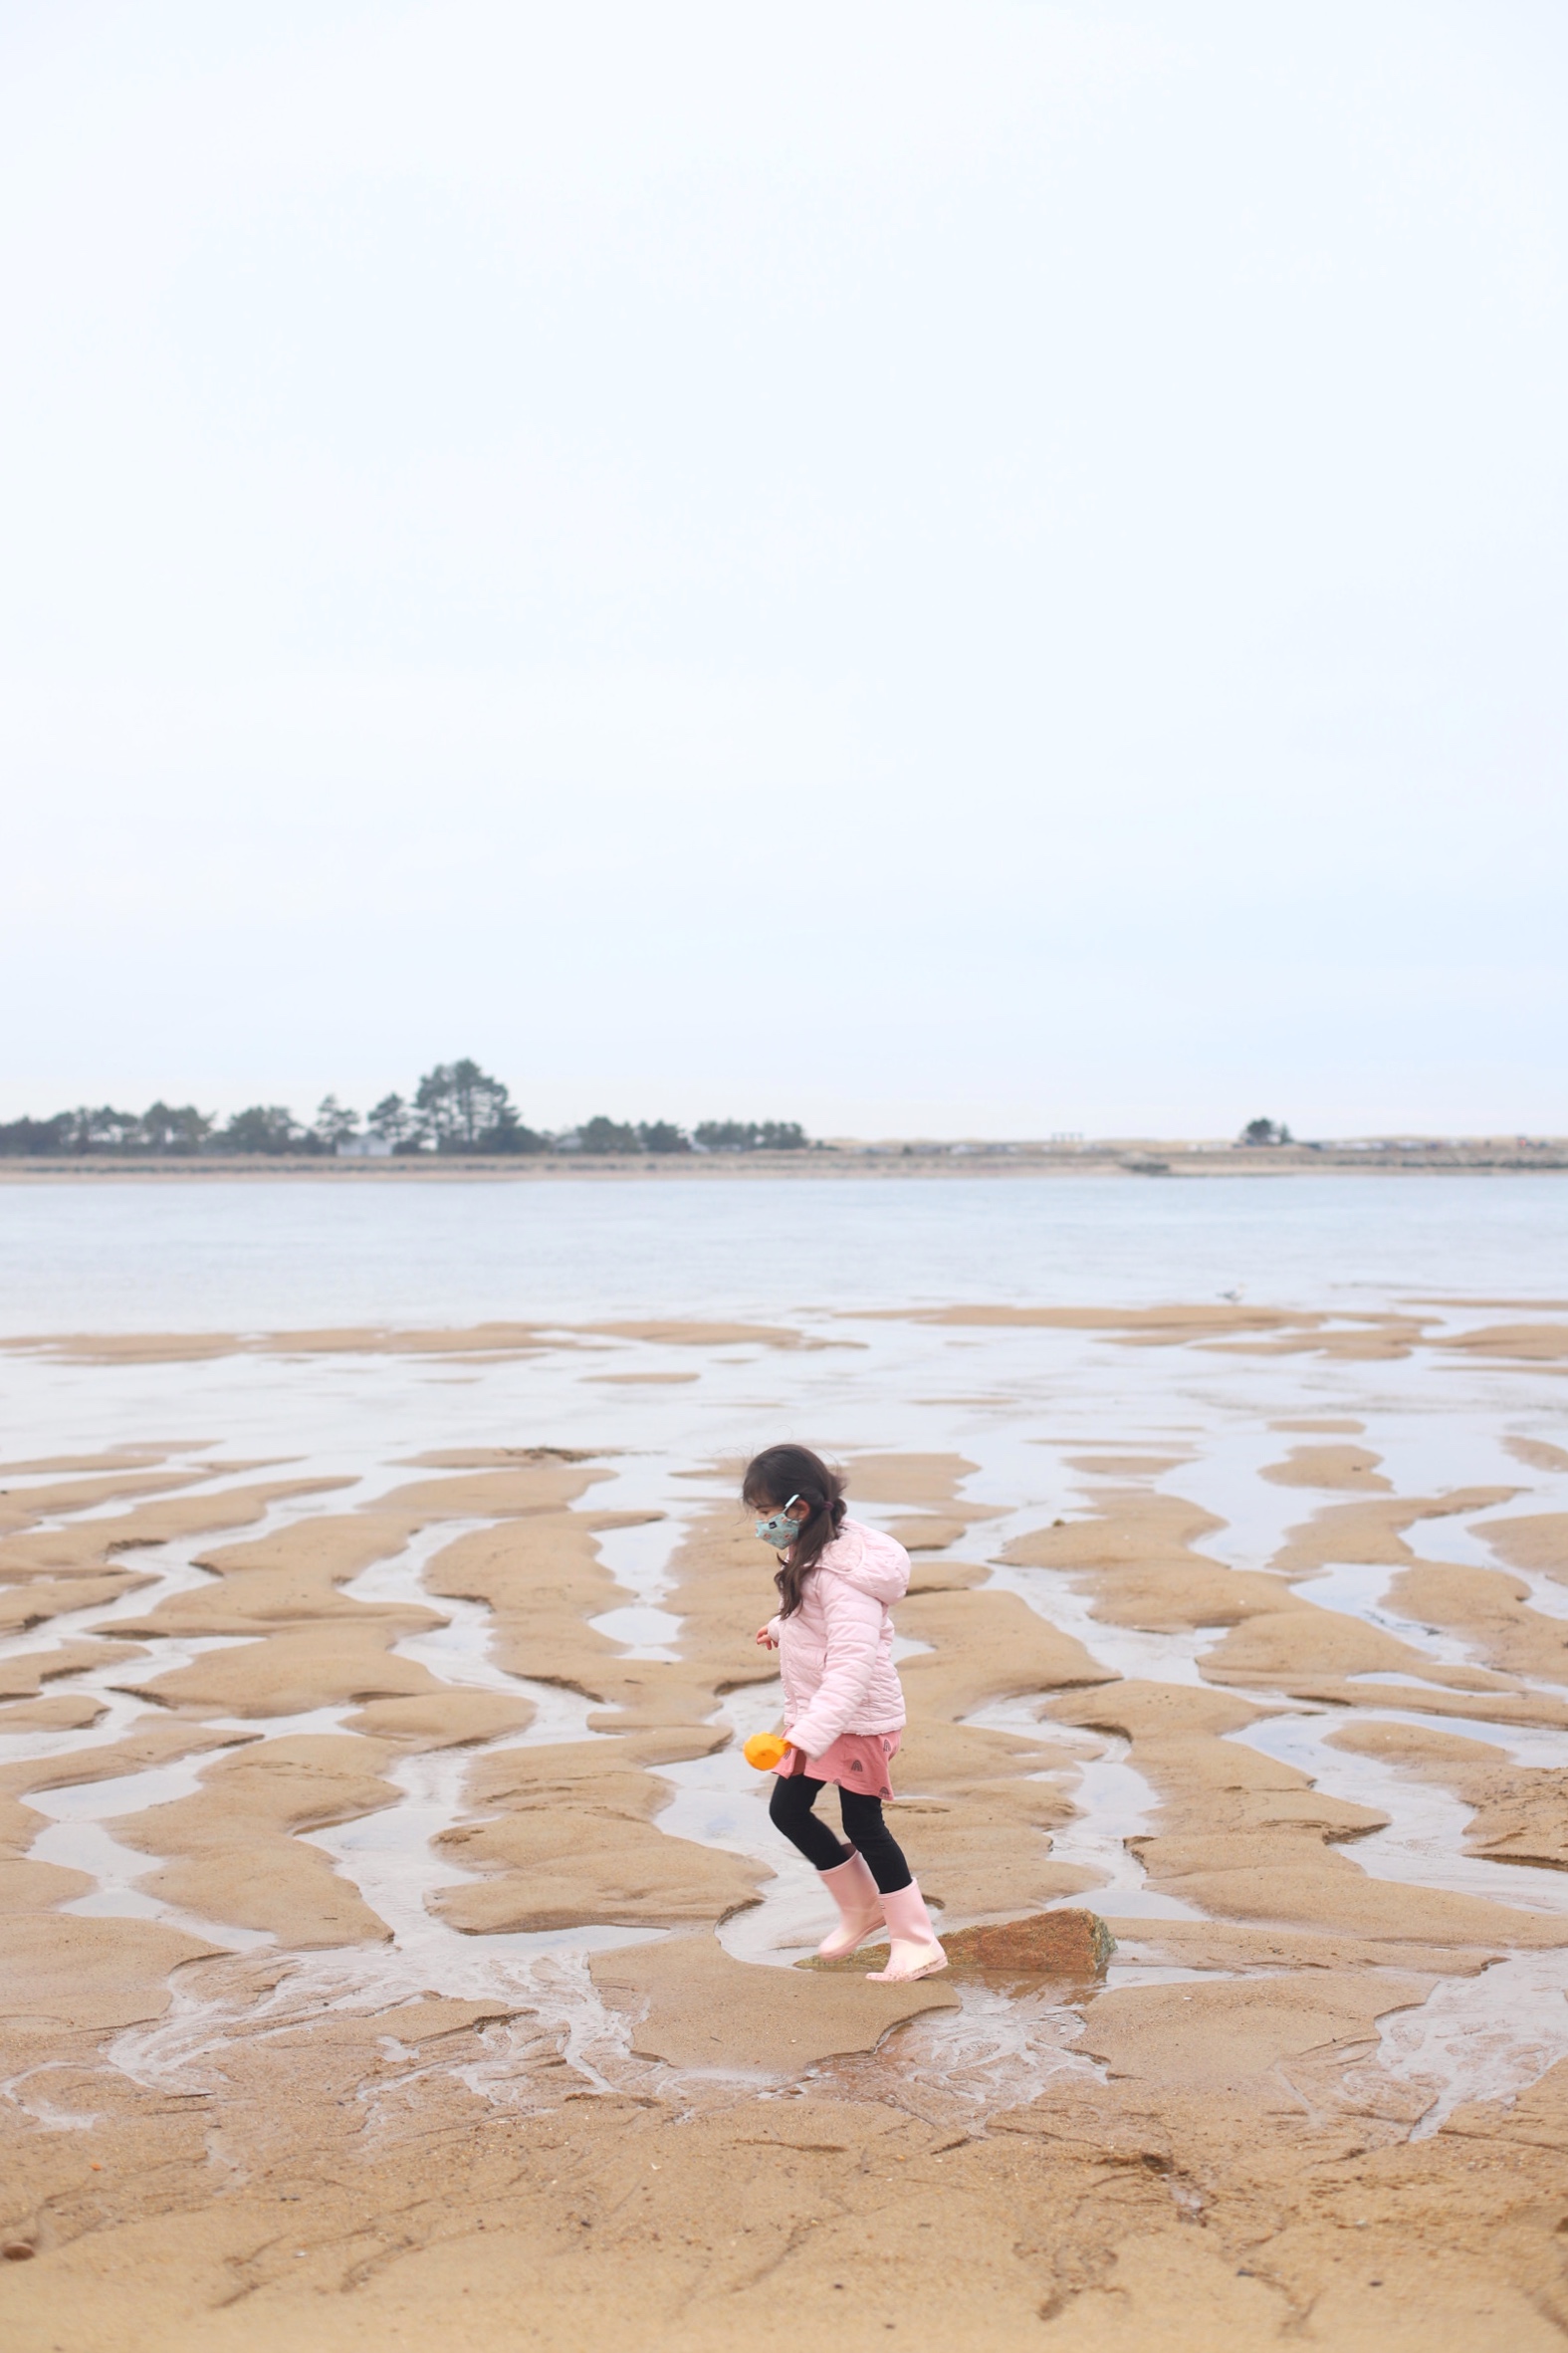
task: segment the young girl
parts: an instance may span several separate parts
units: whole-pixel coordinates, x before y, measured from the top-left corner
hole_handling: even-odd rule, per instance
[[[887,1769],[906,1720],[903,1696],[893,1659],[890,1608],[907,1591],[910,1559],[894,1538],[845,1517],[844,1480],[804,1447],[781,1444],[756,1456],[744,1474],[743,1501],[758,1514],[756,1533],[779,1552],[780,1611],[755,1639],[780,1651],[787,1742],[769,1809],[774,1823],[813,1864],[840,1912],[840,1928],[818,1946],[822,1957],[845,1957],[878,1928],[890,1933],[889,1965],[872,1978],[899,1984],[940,1972],[948,1963],[903,1854],[884,1824],[881,1799],[892,1795]],[[847,1849],[812,1810],[823,1785],[836,1783]]]

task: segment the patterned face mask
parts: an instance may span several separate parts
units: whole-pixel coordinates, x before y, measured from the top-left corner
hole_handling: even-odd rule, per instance
[[[778,1551],[788,1550],[799,1536],[803,1521],[789,1517],[792,1507],[801,1500],[792,1496],[781,1512],[777,1512],[770,1518],[756,1522],[756,1536]]]

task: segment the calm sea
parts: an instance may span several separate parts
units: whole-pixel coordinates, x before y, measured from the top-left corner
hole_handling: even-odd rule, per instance
[[[1520,1300],[1568,1295],[1568,1178],[1520,1175],[1128,1180],[1092,1178],[367,1183],[166,1181],[0,1185],[0,1332],[292,1328],[306,1325],[663,1315],[774,1317],[793,1310],[972,1301],[1086,1304],[1210,1299],[1235,1291],[1256,1303],[1355,1304],[1420,1294]]]

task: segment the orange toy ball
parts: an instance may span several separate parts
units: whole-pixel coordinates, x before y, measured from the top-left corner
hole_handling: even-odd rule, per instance
[[[774,1734],[759,1734],[753,1736],[745,1743],[743,1752],[747,1761],[754,1768],[764,1771],[774,1769],[782,1760],[788,1745],[782,1735]]]

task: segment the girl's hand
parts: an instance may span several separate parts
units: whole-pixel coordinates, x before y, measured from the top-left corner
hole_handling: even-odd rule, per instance
[[[778,1647],[777,1641],[771,1633],[771,1622],[758,1630],[755,1638],[758,1645],[771,1650]]]

